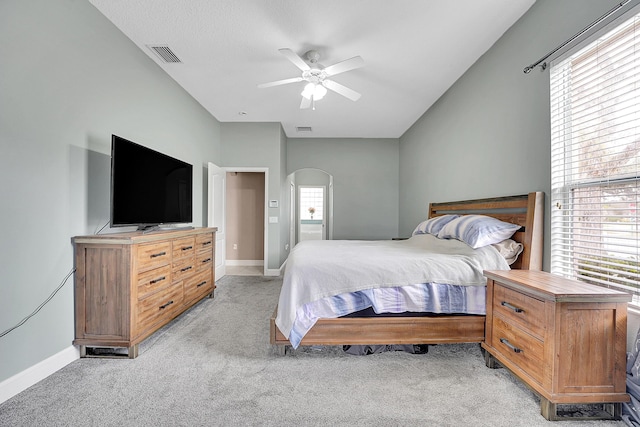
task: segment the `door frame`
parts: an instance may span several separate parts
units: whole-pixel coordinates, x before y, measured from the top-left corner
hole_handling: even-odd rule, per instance
[[[328,223],[328,227],[326,227],[326,240],[333,240],[334,230],[334,178],[332,174],[322,169],[311,167],[302,167],[293,171],[288,174],[288,180],[295,188],[289,192],[289,202],[293,205],[290,211],[290,231],[289,240],[290,244],[289,249],[291,251],[298,241],[295,225],[297,220],[298,202],[291,194],[295,194],[297,197],[298,192],[297,190],[298,184],[296,180],[296,173],[306,170],[314,170],[319,171],[327,175],[329,181],[326,198],[329,204],[329,207],[327,215]],[[293,225],[293,229],[291,229],[291,225]]]
[[[269,168],[263,167],[223,167],[222,169],[227,173],[239,172],[237,173],[246,172],[251,172],[264,173],[264,216],[263,220],[264,224],[264,234],[263,241],[264,245],[263,252],[263,276],[268,276],[268,254],[269,256],[268,247],[268,232],[269,228],[268,219],[269,212],[268,205],[269,196],[268,192],[269,178]],[[226,199],[225,201],[225,207],[226,205]],[[226,198],[226,191],[225,196]]]
[[[212,162],[208,162],[207,167],[207,226],[212,227],[218,227],[214,244],[215,252],[214,262],[215,266],[215,275],[216,281],[226,275],[226,173],[225,169]],[[220,222],[216,221],[215,206],[216,197],[214,197],[215,191],[215,178],[216,174],[212,171],[212,166],[218,174],[222,175],[220,193],[218,197],[222,205],[222,209]],[[218,266],[219,256],[222,258],[220,267]],[[217,246],[221,241],[220,247]]]

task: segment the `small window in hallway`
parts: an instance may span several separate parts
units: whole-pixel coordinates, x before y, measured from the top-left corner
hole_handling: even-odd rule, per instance
[[[324,187],[300,187],[300,220],[323,220],[324,202]]]

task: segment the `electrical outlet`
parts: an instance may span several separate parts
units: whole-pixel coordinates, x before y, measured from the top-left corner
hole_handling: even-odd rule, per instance
[[[233,244],[233,249],[236,250],[237,250],[237,244]]]
[[[285,250],[288,250],[289,248],[289,244],[285,244]]]

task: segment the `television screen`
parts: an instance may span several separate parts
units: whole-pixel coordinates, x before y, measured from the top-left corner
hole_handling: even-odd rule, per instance
[[[137,225],[140,229],[165,224],[192,223],[192,165],[114,135],[112,139],[111,166],[111,216],[110,221],[112,227]]]

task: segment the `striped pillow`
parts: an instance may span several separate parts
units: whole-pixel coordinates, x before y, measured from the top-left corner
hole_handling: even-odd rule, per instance
[[[478,248],[492,244],[498,243],[511,237],[515,232],[521,228],[520,225],[504,222],[492,217],[481,215],[465,215],[448,222],[439,232],[437,237],[443,239],[456,239],[464,242],[473,248]]]
[[[428,234],[437,235],[440,230],[448,223],[453,220],[459,217],[459,215],[452,215],[449,214],[445,215],[434,217],[424,221],[417,226],[411,235],[424,234]]]

